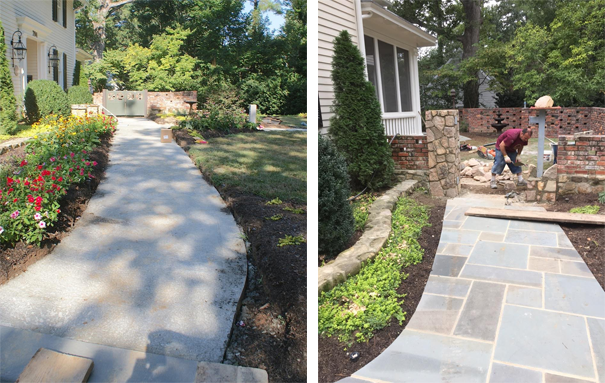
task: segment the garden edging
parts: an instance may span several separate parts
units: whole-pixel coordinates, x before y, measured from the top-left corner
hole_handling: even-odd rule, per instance
[[[418,181],[412,180],[407,180],[400,183],[380,197],[373,203],[369,211],[369,215],[364,233],[353,246],[339,254],[335,261],[319,268],[318,275],[318,289],[319,293],[329,290],[349,277],[358,273],[363,263],[364,262],[375,257],[387,241],[391,231],[391,221],[392,211],[399,197],[405,194],[409,194],[418,184]]]
[[[10,140],[6,142],[0,144],[0,155],[4,154],[9,151],[18,148],[27,144],[27,142],[30,138],[28,137],[26,138],[18,139],[14,140]]]

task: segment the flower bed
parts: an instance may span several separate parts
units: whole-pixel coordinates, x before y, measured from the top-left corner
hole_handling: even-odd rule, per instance
[[[98,145],[103,136],[113,134],[117,123],[116,119],[106,116],[84,117],[63,117],[51,116],[42,120],[39,124],[50,128],[49,132],[36,135],[28,144],[26,157],[18,163],[0,170],[0,245],[11,246],[20,241],[40,245],[48,228],[53,226],[58,220],[60,212],[59,201],[71,185],[80,183],[92,178],[91,171],[97,164],[89,159],[89,152]]]

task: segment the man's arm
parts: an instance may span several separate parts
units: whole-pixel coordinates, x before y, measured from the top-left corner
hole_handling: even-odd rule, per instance
[[[500,145],[500,150],[504,157],[506,163],[510,163],[512,162],[510,158],[508,156],[506,151],[505,140],[503,140]]]

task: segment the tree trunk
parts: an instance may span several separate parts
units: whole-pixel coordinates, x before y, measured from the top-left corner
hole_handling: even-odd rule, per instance
[[[99,7],[98,8],[93,16],[92,21],[95,36],[95,40],[92,45],[93,57],[95,62],[102,60],[105,47],[106,33],[106,20],[113,8],[117,8],[136,0],[121,0],[117,1],[107,0],[98,0]]]
[[[482,22],[481,11],[483,0],[461,0],[465,14],[465,31],[461,38],[463,50],[462,60],[475,56],[478,49],[480,27]],[[465,83],[463,88],[464,94],[463,104],[465,108],[479,108],[479,80],[478,82],[479,72],[473,74],[475,78]]]

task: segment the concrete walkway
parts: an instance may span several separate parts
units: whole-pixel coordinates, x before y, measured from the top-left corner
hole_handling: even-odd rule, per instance
[[[374,360],[343,382],[455,382],[466,383],[481,382],[560,383],[605,382],[605,293],[558,224],[468,217],[463,214],[470,207],[504,207],[503,196],[474,196],[448,200],[439,247],[429,280],[417,309],[406,328],[389,348]]]
[[[85,213],[69,236],[49,255],[32,266],[24,273],[0,287],[0,325],[96,344],[198,361],[222,362],[238,303],[243,290],[247,271],[245,246],[238,226],[216,190],[205,182],[186,154],[174,143],[160,144],[160,126],[145,119],[121,119],[110,155],[111,162],[106,177],[91,200]]]

